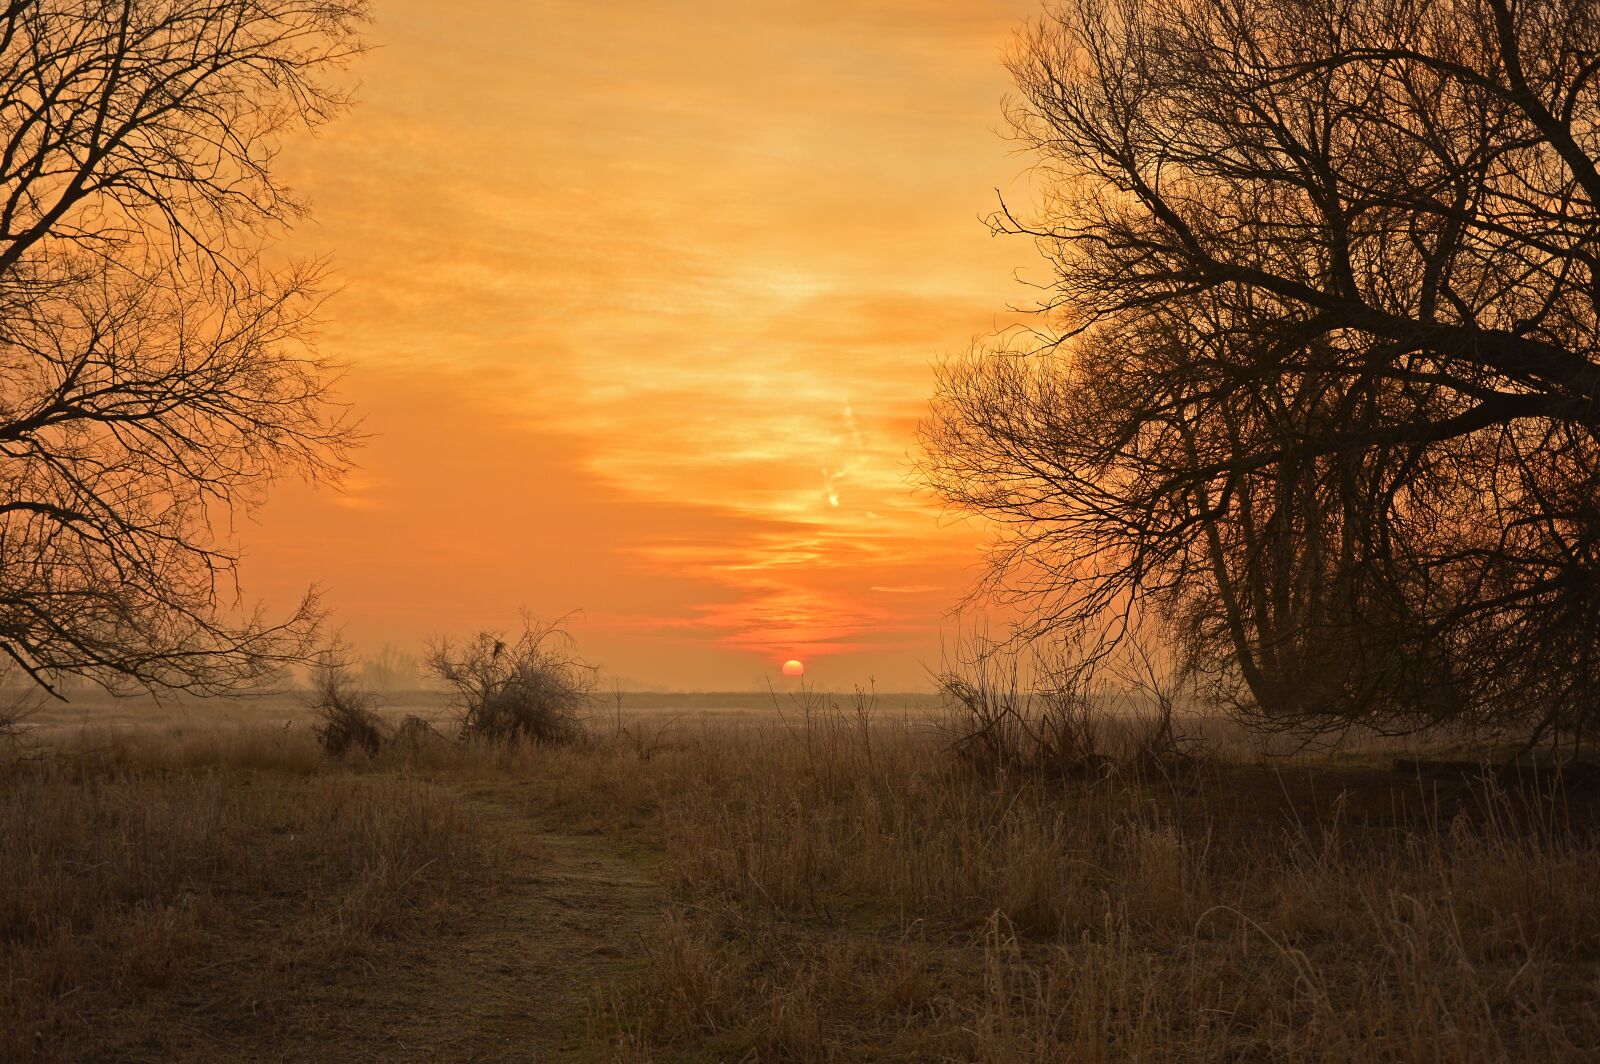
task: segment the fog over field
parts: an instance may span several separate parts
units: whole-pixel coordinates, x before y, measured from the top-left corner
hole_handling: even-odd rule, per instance
[[[307,725],[316,718],[315,697],[308,689],[291,689],[267,694],[225,698],[165,697],[158,701],[140,696],[117,698],[91,691],[73,692],[71,701],[35,700],[22,723],[28,728],[57,734],[83,727],[149,728]],[[792,690],[737,692],[624,692],[596,693],[581,711],[597,720],[609,718],[620,708],[625,716],[672,718],[687,724],[747,721],[770,722],[783,715],[802,715],[799,684]],[[452,713],[449,693],[436,687],[381,692],[377,709],[386,716],[416,715],[446,724]],[[930,720],[940,716],[944,702],[938,694],[872,692],[877,716],[888,719]],[[807,687],[811,697],[848,705],[856,692],[829,692]]]

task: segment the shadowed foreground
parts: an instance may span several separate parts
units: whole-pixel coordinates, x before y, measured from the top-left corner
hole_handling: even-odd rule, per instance
[[[466,801],[467,806],[508,843],[509,859],[494,887],[460,922],[397,944],[390,954],[349,971],[294,1004],[280,1033],[242,1032],[225,1051],[230,1058],[414,1061],[519,1061],[588,1056],[585,1023],[593,987],[626,972],[625,960],[637,954],[640,935],[660,917],[660,898],[654,886],[615,844],[601,837],[543,832],[526,814],[499,804],[516,800],[515,786]],[[197,1055],[213,1058],[223,1045]]]
[[[817,707],[765,726],[616,719],[573,747],[497,749],[434,737],[329,761],[305,726],[83,735],[6,766],[0,785],[0,1058],[27,1060],[782,1060],[1585,1061],[1600,1053],[1600,797],[1583,771],[1482,774],[1466,751],[1370,749],[1287,757],[1226,728],[1205,726],[1190,753],[1140,761],[1108,744],[1080,765],[1027,773],[958,759],[940,728]]]
[[[338,1060],[497,1061],[557,1059],[586,1044],[585,1018],[593,986],[613,976],[661,911],[655,888],[618,844],[601,836],[548,833],[521,794],[531,782],[449,780],[327,769],[315,749],[282,731],[192,737],[162,746],[144,740],[104,739],[72,758],[16,765],[0,783],[9,853],[0,874],[5,949],[0,972],[0,1058],[25,1060]]]

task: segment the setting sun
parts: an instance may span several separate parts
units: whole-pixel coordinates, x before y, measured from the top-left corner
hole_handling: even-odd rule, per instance
[[[799,677],[804,675],[805,671],[805,667],[804,663],[796,659],[790,659],[783,664],[782,669],[783,675],[790,677]]]

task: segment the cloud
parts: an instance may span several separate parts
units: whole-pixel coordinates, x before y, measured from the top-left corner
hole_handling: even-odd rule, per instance
[[[286,146],[286,174],[315,204],[318,223],[295,233],[296,254],[328,254],[340,267],[322,348],[357,367],[346,389],[377,433],[344,497],[289,491],[252,535],[273,587],[321,577],[346,611],[397,641],[503,614],[525,601],[540,611],[584,606],[591,633],[627,672],[698,686],[794,643],[912,677],[927,634],[977,558],[977,531],[947,528],[909,480],[908,450],[932,386],[930,363],[1011,322],[1012,271],[1033,252],[1025,242],[994,241],[977,219],[1020,167],[994,129],[1006,78],[996,58],[1010,25],[1036,10],[1032,1],[811,0],[775,6],[719,0],[451,4],[390,0],[379,13],[375,51],[361,64],[362,105],[319,138]]]

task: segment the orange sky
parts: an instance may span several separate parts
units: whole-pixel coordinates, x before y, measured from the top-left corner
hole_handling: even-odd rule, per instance
[[[920,688],[978,558],[979,531],[941,520],[934,502],[914,495],[907,458],[931,389],[931,364],[1006,322],[1005,305],[1028,300],[1011,273],[1033,257],[1025,242],[992,239],[977,218],[994,205],[994,187],[1017,191],[1025,163],[997,133],[1007,80],[998,58],[1011,30],[1036,4],[974,0],[593,1],[375,0],[374,52],[360,63],[360,105],[313,140],[288,144],[281,167],[316,216],[292,235],[294,252],[332,256],[342,290],[327,306],[323,350],[354,365],[342,388],[373,434],[342,493],[285,484],[243,533],[245,593],[282,603],[309,580],[322,583],[344,633],[363,651],[389,641],[414,654],[427,636],[512,625],[522,604],[543,616],[583,609],[574,627],[586,655],[626,682],[701,689],[748,689],[797,656],[823,684]]]

